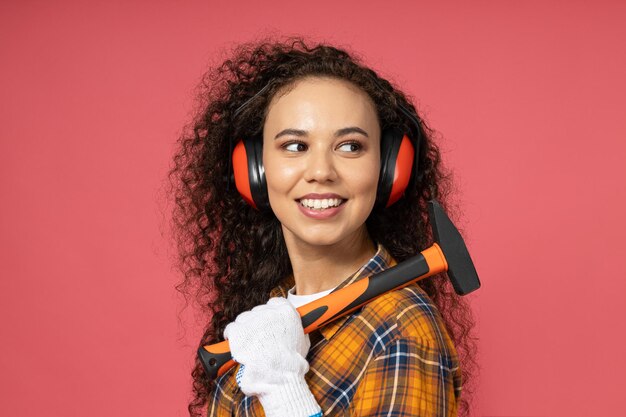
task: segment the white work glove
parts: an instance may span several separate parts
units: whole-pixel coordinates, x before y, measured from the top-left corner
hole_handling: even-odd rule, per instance
[[[267,417],[307,417],[321,415],[321,410],[307,385],[304,377],[309,368],[306,356],[310,347],[310,340],[303,330],[301,319],[295,307],[283,297],[270,298],[266,304],[257,306],[238,315],[234,322],[227,325],[224,331],[224,336],[229,342],[232,358],[241,365],[237,377],[237,382],[244,394],[257,396]]]

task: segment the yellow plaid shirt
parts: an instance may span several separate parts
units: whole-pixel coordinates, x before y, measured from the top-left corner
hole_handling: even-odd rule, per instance
[[[325,416],[412,416],[431,417],[456,416],[462,381],[457,352],[435,305],[416,283],[401,289],[390,292],[374,300],[347,316],[339,319],[310,334],[311,346],[307,359],[311,367],[306,376],[307,383]],[[209,396],[208,413],[209,417],[236,416],[265,416],[257,397],[247,397],[240,390],[235,379],[239,364],[217,379],[217,389]],[[377,252],[362,268],[337,287],[341,288],[362,278],[381,271],[397,263],[382,245],[378,244]],[[270,297],[287,297],[287,292],[294,284],[292,276],[271,292]]]

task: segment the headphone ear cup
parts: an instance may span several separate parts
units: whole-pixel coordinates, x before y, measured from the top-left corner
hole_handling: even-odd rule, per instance
[[[408,135],[395,129],[385,129],[381,135],[381,170],[378,185],[376,207],[389,207],[402,197],[412,176],[412,172],[414,168],[415,150],[411,140]]]
[[[262,139],[258,137],[249,138],[245,137],[242,139],[238,140],[232,155],[233,170],[236,188],[244,200],[255,209],[262,210],[269,208],[269,202],[267,194],[267,188],[262,160]]]
[[[388,207],[400,199],[406,190],[412,177],[412,172],[415,168],[414,159],[415,161],[415,148],[410,138],[404,133],[396,159],[393,185],[387,205]]]

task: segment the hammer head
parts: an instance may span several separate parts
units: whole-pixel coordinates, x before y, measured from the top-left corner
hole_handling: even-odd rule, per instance
[[[465,295],[479,288],[480,286],[480,281],[464,241],[459,232],[438,202],[433,199],[428,202],[429,210],[429,217],[435,242],[439,245],[446,259],[448,266],[447,273],[451,280],[456,293],[460,295]]]

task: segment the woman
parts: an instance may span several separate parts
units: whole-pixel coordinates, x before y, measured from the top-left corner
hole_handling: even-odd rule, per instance
[[[445,416],[469,413],[468,383],[474,364],[474,347],[470,334],[473,323],[469,307],[454,293],[445,276],[439,275],[382,296],[357,311],[306,336],[295,308],[404,260],[432,244],[426,201],[435,198],[444,206],[449,180],[442,172],[439,153],[430,132],[405,95],[345,51],[328,45],[307,46],[301,38],[288,41],[240,45],[234,56],[206,76],[198,112],[188,133],[182,136],[171,177],[176,188],[175,222],[185,279],[178,289],[197,297],[211,315],[199,345],[213,344],[226,338],[239,365],[214,381],[208,380],[198,359],[193,372],[195,397],[189,405],[190,414],[291,416],[336,415],[393,415]],[[413,164],[399,195],[383,184],[389,142],[407,139],[415,148]],[[243,164],[231,166],[233,153],[247,155]]]

